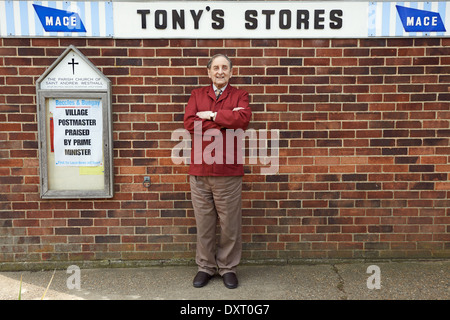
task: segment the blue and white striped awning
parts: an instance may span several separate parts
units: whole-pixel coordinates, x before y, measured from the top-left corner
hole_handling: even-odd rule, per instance
[[[81,37],[111,37],[114,35],[113,16],[113,5],[112,1],[36,1],[0,1],[0,36],[5,37],[14,36],[18,37],[39,36],[46,37],[50,36],[59,37],[68,37],[72,36]],[[45,31],[33,5],[35,5],[53,8],[70,12],[77,13],[81,19],[86,29],[86,32],[49,32]]]
[[[445,2],[369,2],[368,37],[404,37],[427,36],[444,36],[446,32],[406,32],[397,11],[396,6],[404,6],[408,8],[411,8],[435,12],[438,12],[444,21],[449,16],[450,6]]]

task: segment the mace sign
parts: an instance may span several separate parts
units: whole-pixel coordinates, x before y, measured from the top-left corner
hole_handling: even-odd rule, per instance
[[[70,32],[86,32],[85,27],[78,13],[66,10],[62,10],[35,4],[33,6],[45,31],[50,32],[54,31],[59,32],[59,31]]]
[[[445,26],[439,13],[437,12],[416,9],[398,5],[396,7],[400,18],[404,28],[408,32],[445,32],[446,30]]]

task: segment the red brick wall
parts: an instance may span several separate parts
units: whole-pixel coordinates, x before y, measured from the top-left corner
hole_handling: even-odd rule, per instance
[[[450,39],[248,40],[124,40],[102,39],[0,39],[0,262],[88,260],[137,260],[194,258],[195,226],[185,165],[174,165],[170,157],[172,147],[179,142],[170,140],[172,131],[182,127],[184,108],[192,89],[209,83],[205,67],[208,57],[220,51],[228,54],[235,63],[233,84],[250,92],[253,115],[251,129],[280,129],[280,167],[277,175],[260,175],[261,164],[246,165],[243,198],[244,259],[347,258],[448,258],[450,254],[450,149],[449,145],[450,129]],[[115,197],[107,200],[41,200],[39,196],[39,169],[35,81],[70,44],[76,45],[113,83],[113,118]],[[152,185],[148,190],[142,186],[143,176],[151,176]]]

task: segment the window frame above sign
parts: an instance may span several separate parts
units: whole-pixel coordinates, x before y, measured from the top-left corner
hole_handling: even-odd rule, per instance
[[[113,154],[111,92],[111,81],[98,70],[78,49],[71,45],[61,55],[44,73],[36,82],[38,110],[39,154],[40,162],[40,198],[113,198]],[[50,111],[57,98],[64,102],[70,102],[71,106],[60,106],[71,110],[67,112],[68,118],[67,123],[79,124],[76,130],[70,129],[66,140],[55,136],[55,129],[58,123],[54,124]],[[74,139],[85,144],[84,148],[70,149],[83,151],[83,154],[96,154],[97,161],[87,162],[85,157],[78,163],[74,161],[67,161],[67,163],[55,162],[57,151],[65,148],[66,142],[74,144]],[[100,134],[87,136],[90,129],[100,130]],[[76,152],[66,152],[67,160],[72,156],[77,156]],[[95,128],[87,126],[98,123],[101,128]],[[100,115],[94,108],[98,105],[101,109]],[[91,143],[95,138],[103,140]],[[97,146],[94,151],[92,146]],[[102,156],[97,156],[100,151]],[[59,124],[64,125],[65,121]],[[88,84],[92,81],[93,85]]]

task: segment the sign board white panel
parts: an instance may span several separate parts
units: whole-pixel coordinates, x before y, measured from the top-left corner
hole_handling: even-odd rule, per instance
[[[107,82],[98,73],[98,71],[88,64],[86,60],[81,58],[76,51],[72,51],[64,57],[41,82],[41,89],[48,90],[52,89],[73,90],[107,90]]]
[[[391,2],[387,1],[219,1],[53,1],[8,1],[0,0],[0,37],[100,37],[154,39],[187,38],[196,39],[219,39],[242,38],[254,39],[287,38],[360,38],[383,37],[424,37],[433,36],[446,37],[450,36],[450,2],[444,1]]]
[[[251,2],[231,1],[222,2],[214,1],[171,1],[169,2],[114,2],[115,37],[120,38],[262,38],[304,38],[343,37],[348,38],[367,37],[367,28],[368,2],[336,2],[266,1]]]

